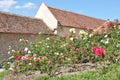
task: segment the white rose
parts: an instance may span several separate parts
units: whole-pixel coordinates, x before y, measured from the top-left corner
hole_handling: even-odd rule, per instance
[[[54,34],[57,34],[57,30],[56,31],[55,29]]]
[[[72,37],[70,39],[72,42],[74,38]]]
[[[28,53],[30,54],[31,52],[29,49]]]
[[[104,38],[107,38],[108,36],[109,35],[105,35]]]
[[[26,51],[27,53],[28,49],[26,46],[24,50],[25,51]]]

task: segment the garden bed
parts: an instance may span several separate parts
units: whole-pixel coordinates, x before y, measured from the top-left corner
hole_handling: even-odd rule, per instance
[[[75,34],[75,29],[71,29],[70,32],[71,32],[70,36],[57,37],[57,36],[52,37],[48,37],[40,36],[41,40],[37,41],[33,43],[29,42],[29,41],[24,39],[20,39],[20,41],[21,47],[17,50],[15,50],[11,48],[9,49],[8,53],[10,56],[10,57],[2,62],[2,66],[3,68],[13,70],[11,71],[15,72],[5,76],[4,80],[33,80],[38,76],[43,76],[47,75],[50,77],[54,77],[64,75],[77,74],[86,71],[99,69],[110,65],[115,64],[120,62],[120,37],[117,36],[120,36],[120,28],[118,27],[114,27],[114,29],[112,32],[111,30],[106,33],[102,34],[88,33],[82,30],[80,30],[80,34],[78,38]]]
[[[100,65],[98,65],[91,63],[85,63],[81,64],[69,65],[69,67],[59,67],[58,71],[56,72],[56,76],[69,75],[80,74],[81,72],[94,70],[102,68]],[[18,73],[16,74],[12,72],[4,77],[4,80],[33,80],[37,77],[41,76],[45,76],[48,75],[44,73],[40,73],[40,71],[26,71],[28,72]]]

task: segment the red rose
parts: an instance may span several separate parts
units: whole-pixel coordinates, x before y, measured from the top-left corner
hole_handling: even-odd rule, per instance
[[[68,49],[71,49],[72,47],[72,45],[70,43],[68,46]]]
[[[18,60],[21,60],[21,57],[23,56],[18,56]]]
[[[35,61],[38,62],[42,59],[42,56],[38,56],[37,60]]]
[[[97,48],[98,49],[97,45],[96,47],[95,45],[92,50],[93,52],[94,54]]]
[[[15,59],[17,59],[19,57],[15,55],[14,58]]]
[[[93,52],[94,53],[98,56],[103,56],[105,51],[104,49],[97,46],[94,46],[92,50]]]
[[[63,36],[63,39],[66,39],[66,36]]]
[[[19,56],[15,55],[14,58],[17,60],[21,60],[21,57],[23,56]]]

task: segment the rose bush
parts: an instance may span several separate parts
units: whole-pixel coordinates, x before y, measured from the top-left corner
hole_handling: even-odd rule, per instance
[[[20,43],[22,44],[19,50],[15,50],[10,48],[10,51],[8,52],[10,56],[7,60],[3,61],[3,67],[7,69],[9,69],[15,72],[24,72],[28,70],[40,70],[41,73],[46,73],[51,76],[55,76],[57,71],[58,71],[58,68],[62,66],[66,66],[71,64],[73,65],[79,63],[83,63],[90,62],[94,63],[99,62],[104,62],[108,64],[117,63],[120,61],[120,50],[119,52],[120,46],[120,30],[118,26],[118,24],[111,32],[111,30],[104,34],[99,34],[89,33],[83,30],[80,30],[79,35],[80,36],[76,36],[75,34],[76,32],[74,28],[70,29],[71,34],[69,35],[71,36],[65,36],[61,37],[53,36],[45,37],[47,36],[40,35],[40,39],[33,43],[34,42],[29,42],[28,40],[20,39]]]

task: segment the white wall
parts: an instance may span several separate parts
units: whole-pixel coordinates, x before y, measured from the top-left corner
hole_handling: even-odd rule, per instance
[[[57,23],[58,21],[57,20],[53,15],[46,5],[43,3],[42,4],[38,10],[34,17],[40,19],[42,19],[51,30],[53,30],[57,28]]]

